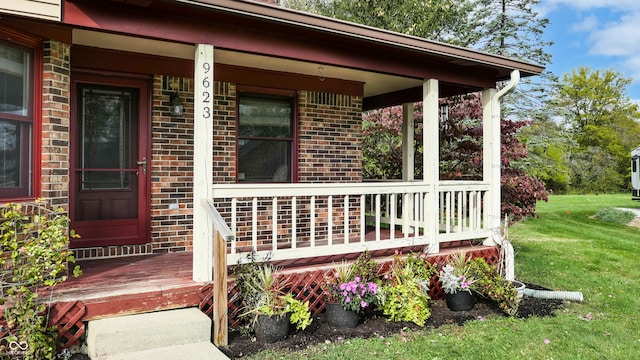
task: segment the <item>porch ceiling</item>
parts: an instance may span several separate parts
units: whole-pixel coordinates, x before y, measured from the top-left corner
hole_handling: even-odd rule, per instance
[[[339,79],[360,82],[364,83],[364,94],[365,98],[422,86],[422,80],[414,78],[397,76],[348,68],[308,62],[233,51],[216,48],[214,52],[215,63],[277,71],[306,75]],[[193,60],[195,46],[181,43],[171,42],[79,29],[73,29],[73,44],[108,49],[183,59]]]
[[[216,63],[363,83],[364,109],[422,100],[421,88],[424,79],[438,79],[442,97],[495,87],[496,81],[508,79],[512,70],[519,70],[522,76],[538,75],[544,67],[525,62],[383,30],[251,1],[211,0],[115,0],[99,2],[84,0],[65,0],[63,23],[73,29],[73,43],[97,48],[112,49],[193,60],[194,44],[212,44],[215,49]]]

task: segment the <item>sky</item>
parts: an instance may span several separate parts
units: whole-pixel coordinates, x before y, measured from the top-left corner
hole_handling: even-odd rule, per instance
[[[634,81],[627,89],[627,95],[636,102],[640,102],[640,0],[541,0],[536,9],[542,17],[548,18],[550,23],[545,32],[545,40],[555,42],[547,51],[552,55],[552,63],[546,67],[561,79],[565,73],[569,73],[580,66],[589,67],[593,70],[614,70],[626,78],[630,78]]]

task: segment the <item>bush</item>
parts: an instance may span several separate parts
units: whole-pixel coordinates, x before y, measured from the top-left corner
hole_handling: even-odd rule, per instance
[[[69,218],[61,213],[62,209],[54,212],[48,209],[41,200],[35,203],[23,204],[10,203],[1,207],[0,242],[2,253],[0,260],[0,289],[4,295],[0,299],[0,305],[6,305],[4,314],[10,334],[0,342],[0,353],[7,353],[27,359],[54,359],[56,352],[55,340],[57,333],[55,327],[47,327],[46,303],[38,299],[38,288],[51,287],[66,280],[68,269],[68,263],[74,263],[74,258],[67,246],[71,237],[77,237],[73,231],[68,229]],[[11,353],[16,351],[7,345],[11,343],[19,343],[20,353]],[[82,273],[77,265],[72,272],[75,277]]]
[[[599,211],[594,217],[599,220],[612,223],[619,224],[623,225],[628,223],[633,220],[637,216],[633,212],[614,208],[606,208]]]
[[[389,316],[390,320],[395,321],[403,321],[412,322],[420,326],[424,326],[425,322],[431,315],[431,310],[429,304],[428,286],[431,278],[435,273],[435,267],[423,257],[409,254],[404,260],[400,254],[396,254],[388,272],[384,275],[384,282],[379,292],[378,306],[382,311],[384,315]]]

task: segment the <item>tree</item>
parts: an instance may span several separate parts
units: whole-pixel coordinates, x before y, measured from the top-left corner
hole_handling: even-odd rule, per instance
[[[577,192],[589,191],[608,192],[620,191],[628,187],[630,151],[637,146],[640,135],[640,126],[637,121],[640,117],[638,105],[632,102],[626,94],[626,87],[631,83],[631,79],[625,78],[619,73],[613,70],[592,70],[588,67],[580,67],[563,76],[563,85],[559,86],[555,94],[555,105],[564,110],[566,127],[576,144],[575,148],[571,149],[569,161],[572,177],[572,191]],[[584,180],[595,181],[594,176],[606,176],[610,179],[595,189]],[[594,166],[586,166],[585,163],[594,163]]]
[[[468,46],[487,52],[543,65],[550,64],[552,57],[546,50],[554,43],[543,38],[544,31],[549,23],[548,19],[540,16],[534,9],[540,0],[473,0],[473,15],[468,24],[468,30],[465,35]],[[503,115],[508,116],[512,115],[522,119],[538,118],[533,116],[540,109],[544,109],[547,101],[547,94],[557,81],[557,77],[545,70],[541,75],[534,78],[522,79],[516,91],[506,96],[503,101]]]
[[[370,0],[287,0],[282,2],[283,6],[315,13],[330,17],[365,25],[438,41],[448,42],[461,45],[458,35],[465,33],[463,27],[464,23],[459,19],[468,19],[473,5],[468,1],[434,0],[425,1],[419,0],[388,0],[384,1]]]
[[[532,122],[530,126],[524,127],[518,132],[518,139],[526,145],[528,152],[528,158],[522,161],[526,163],[526,171],[528,175],[534,176],[542,180],[545,185],[545,188],[556,193],[565,193],[568,189],[571,177],[570,169],[567,164],[567,158],[570,150],[574,144],[560,125],[553,121],[548,119],[540,119]]]
[[[440,124],[440,179],[482,180],[482,104],[477,93],[441,99],[440,104],[448,108],[448,114]],[[529,125],[530,122],[501,120],[502,211],[515,220],[535,215],[535,205],[537,200],[547,200],[548,194],[542,181],[536,177],[527,175],[524,170],[528,154],[525,144],[518,140],[517,135],[520,130]],[[364,157],[365,178],[384,179],[397,179],[401,177],[402,163],[402,135],[401,131],[402,117],[402,109],[398,106],[364,114],[365,132],[363,147]],[[416,126],[416,178],[421,178],[421,155],[422,143],[421,128]],[[417,125],[421,122],[422,114],[421,103],[414,104]]]

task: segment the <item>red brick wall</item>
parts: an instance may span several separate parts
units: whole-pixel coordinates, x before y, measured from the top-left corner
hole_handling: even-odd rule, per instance
[[[154,77],[152,103],[152,134],[151,157],[151,235],[153,252],[169,252],[190,250],[192,246],[192,236],[193,170],[193,87],[191,79],[168,77],[158,75]],[[184,115],[177,117],[170,116],[169,111],[170,95],[177,91],[184,106]]]
[[[42,103],[42,141],[41,162],[42,168],[41,179],[41,196],[46,199],[55,207],[62,207],[68,211],[69,201],[69,176],[70,146],[69,142],[70,124],[70,46],[60,42],[49,40],[44,43]]]

